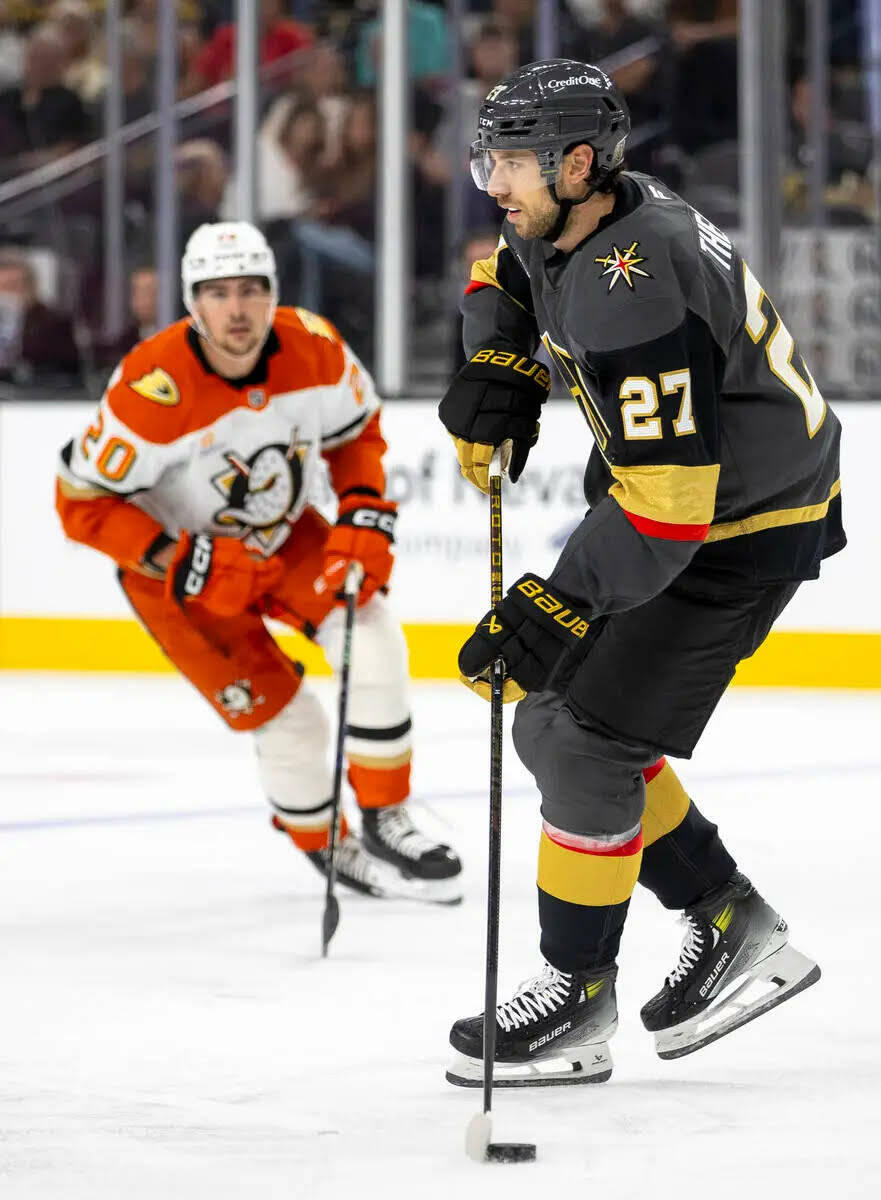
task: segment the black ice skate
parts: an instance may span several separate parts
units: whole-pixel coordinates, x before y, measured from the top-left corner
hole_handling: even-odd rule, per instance
[[[789,945],[787,923],[762,899],[745,876],[736,871],[728,882],[682,914],[687,928],[678,963],[660,991],[640,1010],[644,1026],[655,1035],[656,1052],[664,1059],[679,1058],[712,1043],[815,983],[821,977],[818,965]]]
[[[617,1028],[615,985],[617,968],[613,965],[586,973],[566,974],[547,964],[542,974],[520,985],[513,998],[496,1007],[496,1045],[493,1076],[495,1087],[522,1087],[604,1082],[612,1075],[612,1062],[606,1042]],[[483,1085],[483,1014],[455,1022],[449,1039],[457,1054],[445,1076],[450,1083],[465,1087],[478,1087]]]
[[[384,864],[376,860],[366,851],[357,837],[350,832],[337,844],[335,878],[341,884],[357,892],[379,898],[390,898],[393,894],[389,887],[393,881]],[[329,852],[326,848],[306,853],[306,857],[326,879]]]
[[[362,810],[362,836],[365,848],[375,857],[384,860],[398,873],[401,882],[397,894],[437,903],[458,904],[462,898],[460,877],[462,869],[461,861],[449,846],[435,841],[419,831],[413,822],[407,801],[387,807]]]

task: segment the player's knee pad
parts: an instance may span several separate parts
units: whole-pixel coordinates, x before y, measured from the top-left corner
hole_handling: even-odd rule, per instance
[[[533,775],[542,796],[542,816],[553,828],[586,837],[613,840],[624,837],[640,825],[646,791],[641,769],[658,756],[643,746],[630,745],[577,720],[565,705],[563,697],[552,693],[538,693],[526,697],[517,707],[512,735],[517,754]]]
[[[411,741],[407,647],[400,624],[394,616],[384,595],[377,593],[356,613],[350,664],[347,752],[351,761],[356,756],[400,761],[409,754]],[[338,670],[342,652],[344,610],[336,609],[322,625],[318,638],[333,669]]]
[[[329,818],[332,779],[328,762],[330,727],[328,719],[317,697],[307,685],[303,685],[285,707],[254,734],[260,780],[270,804],[285,823],[303,829],[326,826]]]

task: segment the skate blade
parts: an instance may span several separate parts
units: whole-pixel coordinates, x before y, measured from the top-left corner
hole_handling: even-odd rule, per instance
[[[423,880],[403,876],[391,866],[383,862],[378,862],[375,877],[368,894],[375,898],[386,900],[413,900],[423,903],[451,906],[460,904],[463,898],[461,876],[440,880]]]
[[[598,1042],[590,1045],[568,1048],[551,1057],[526,1063],[495,1063],[493,1071],[493,1088],[555,1086],[606,1082],[611,1077],[613,1064],[607,1043]],[[453,1062],[444,1075],[448,1082],[458,1087],[475,1088],[483,1087],[483,1060],[470,1057],[455,1051]]]
[[[821,977],[820,968],[815,962],[785,943],[782,947],[751,967],[747,973],[723,991],[717,1001],[697,1017],[670,1029],[659,1031],[655,1034],[656,1051],[661,1059],[673,1059],[685,1056],[707,1046],[774,1008],[816,983]]]

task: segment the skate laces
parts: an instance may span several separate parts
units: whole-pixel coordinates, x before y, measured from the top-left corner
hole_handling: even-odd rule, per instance
[[[412,860],[419,860],[424,854],[437,848],[437,844],[419,831],[414,825],[404,803],[377,810],[377,831],[383,842],[392,850]]]
[[[513,997],[496,1008],[497,1020],[505,1033],[551,1014],[569,999],[572,975],[561,972],[549,964],[546,964],[541,974],[521,983]]]
[[[337,846],[336,853],[336,868],[338,873],[343,873],[361,883],[367,884],[375,882],[375,875],[373,869],[373,863],[353,834],[349,833]]]
[[[690,914],[684,914],[681,919],[682,923],[686,925],[686,933],[680,951],[679,960],[674,969],[667,977],[667,981],[670,986],[674,986],[684,978],[687,973],[693,969],[703,952],[704,946],[704,936],[697,918]]]

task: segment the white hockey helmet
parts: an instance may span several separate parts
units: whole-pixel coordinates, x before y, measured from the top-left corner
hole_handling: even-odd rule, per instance
[[[215,279],[257,276],[268,279],[273,305],[277,302],[278,290],[275,257],[261,231],[247,221],[227,221],[200,225],[188,239],[181,265],[181,273],[184,302],[187,310],[194,318],[194,288],[200,283]]]

